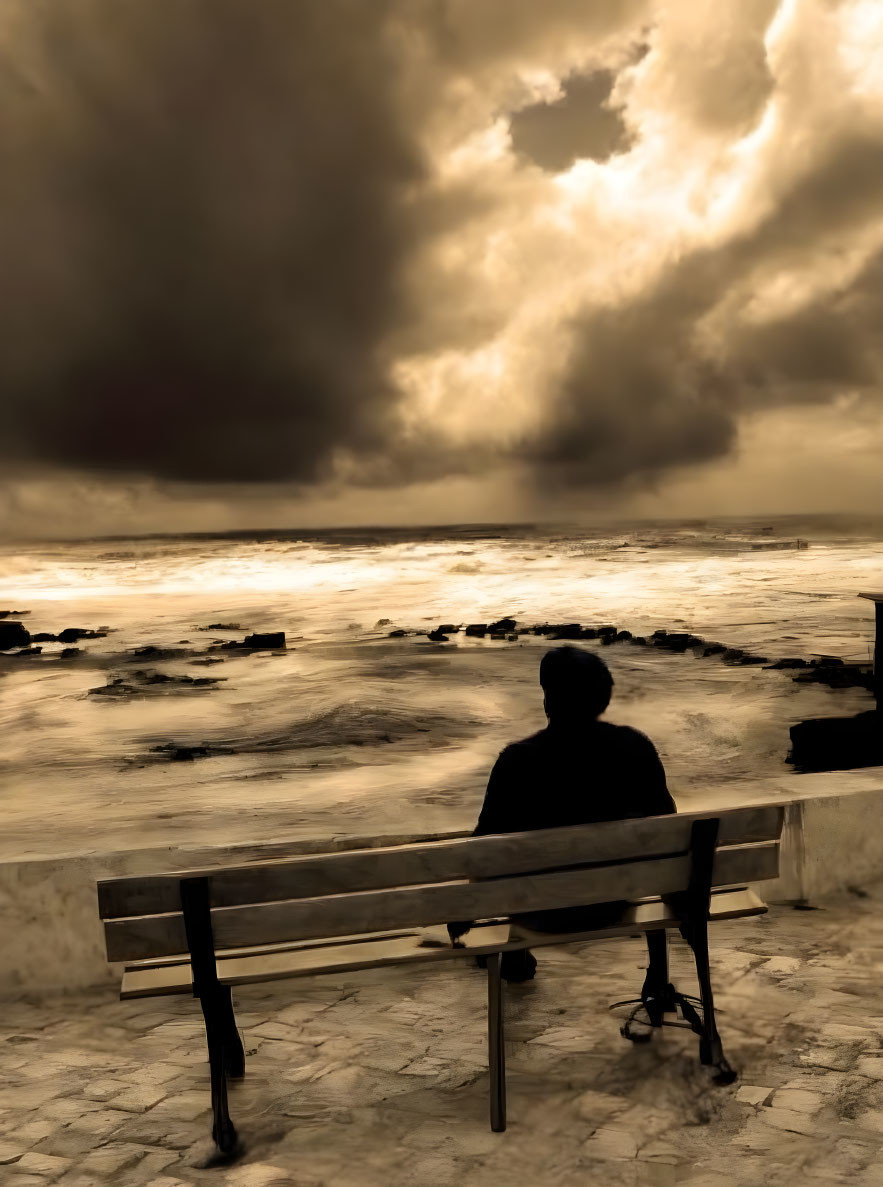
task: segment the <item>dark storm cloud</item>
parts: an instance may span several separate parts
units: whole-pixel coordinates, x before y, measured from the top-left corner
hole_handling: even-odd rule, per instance
[[[820,403],[852,389],[878,403],[883,397],[883,353],[879,346],[883,317],[883,257],[879,252],[844,284],[797,304],[793,310],[751,321],[743,311],[757,289],[796,268],[816,269],[826,250],[837,250],[843,235],[873,225],[883,201],[883,140],[875,127],[857,127],[819,148],[814,163],[792,179],[768,214],[747,231],[713,248],[691,250],[633,299],[608,308],[587,309],[573,325],[572,351],[540,433],[517,445],[516,456],[533,464],[540,486],[600,486],[654,479],[670,468],[724,456],[734,444],[740,415],[753,408]]]
[[[555,172],[567,169],[576,159],[587,158],[601,161],[626,148],[630,139],[621,114],[608,103],[616,78],[611,71],[597,71],[588,75],[574,75],[562,85],[562,95],[556,102],[533,104],[518,111],[511,116],[510,125],[513,147],[544,169]]]
[[[384,332],[404,315],[397,273],[416,236],[407,200],[425,165],[396,107],[397,65],[388,33],[385,1],[197,0],[26,0],[5,40],[0,85],[0,282],[2,454],[13,459],[197,481],[292,479],[312,482],[328,472],[336,449],[373,450],[383,445],[396,399],[381,352]]]

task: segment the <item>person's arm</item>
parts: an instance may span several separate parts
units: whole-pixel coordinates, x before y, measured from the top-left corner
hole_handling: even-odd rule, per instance
[[[473,836],[481,836],[511,830],[507,823],[507,806],[510,802],[513,770],[512,759],[507,747],[498,757],[490,775],[478,821],[473,831]],[[471,928],[473,920],[447,923],[448,933],[453,944]]]
[[[635,783],[637,794],[637,802],[631,816],[651,816],[677,813],[677,807],[668,789],[664,767],[653,743],[647,736],[637,731],[633,731],[636,762]]]
[[[507,747],[499,755],[490,774],[484,800],[473,835],[480,836],[512,830],[513,789],[517,781],[517,761],[513,755],[511,748]]]

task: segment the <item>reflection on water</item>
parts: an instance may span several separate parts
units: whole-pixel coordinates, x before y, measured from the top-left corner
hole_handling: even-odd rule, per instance
[[[462,532],[435,537],[431,533],[315,534],[306,539],[174,539],[85,543],[0,552],[0,607],[24,607],[31,632],[108,625],[108,637],[81,642],[82,656],[63,662],[52,658],[61,645],[45,644],[43,658],[0,662],[0,717],[6,853],[161,843],[186,839],[245,840],[287,835],[308,827],[329,832],[454,827],[471,822],[492,758],[505,742],[544,724],[535,675],[545,642],[528,635],[514,644],[462,637],[439,647],[419,637],[387,639],[391,626],[426,629],[440,622],[489,621],[507,614],[527,624],[551,620],[611,623],[645,635],[660,627],[679,628],[771,657],[826,653],[866,660],[872,638],[868,608],[855,594],[880,585],[883,545],[872,539],[815,540],[807,550],[744,551],[720,548],[712,535],[667,527],[623,535],[495,528],[493,540]],[[618,685],[612,715],[653,735],[682,798],[708,783],[782,771],[789,723],[816,713],[858,711],[867,694],[793,685],[787,675],[620,644],[604,650]],[[223,677],[221,685],[201,695],[161,695],[132,700],[88,696],[89,690],[132,668],[130,650],[150,644],[181,648],[182,656],[152,664],[166,674]],[[290,648],[284,655],[219,653],[225,662],[206,667],[193,663],[212,641],[270,629],[286,630]],[[242,632],[198,630],[221,622],[241,624]]]

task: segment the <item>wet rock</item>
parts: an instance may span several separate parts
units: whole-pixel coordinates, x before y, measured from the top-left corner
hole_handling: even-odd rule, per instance
[[[598,633],[597,629],[590,627],[583,627],[580,632],[580,639],[595,639],[598,637]]]
[[[32,646],[23,648],[12,653],[14,656],[21,658],[33,657],[41,655],[43,648],[40,646]]]
[[[183,745],[172,743],[165,743],[150,748],[152,753],[156,753],[173,762],[192,761],[198,757],[209,757],[236,753],[235,748],[206,745]]]
[[[440,627],[428,633],[427,638],[434,642],[448,642],[448,637],[442,630]]]
[[[597,636],[603,638],[607,636],[616,636],[618,629],[615,625],[603,625],[597,629]]]
[[[151,670],[138,670],[123,676],[109,676],[106,685],[89,690],[89,695],[109,697],[122,699],[154,694],[208,689],[221,683],[221,678],[201,677],[196,678],[186,675],[173,675]]]
[[[581,624],[577,623],[567,623],[565,624],[557,624],[549,628],[549,635],[554,640],[578,640],[581,636]]]
[[[5,609],[0,611],[0,619],[5,619],[12,616],[24,616],[30,614],[30,610],[20,609]]]
[[[640,636],[633,636],[631,641],[634,645],[643,646],[647,646],[647,641],[646,637]]]
[[[246,636],[243,642],[243,647],[253,649],[262,649],[277,650],[286,648],[286,637],[284,631],[277,631],[279,632],[257,633]]]
[[[506,640],[510,642],[514,642],[518,641],[519,637],[518,632],[511,632],[506,635]]]
[[[82,649],[75,647],[67,647],[62,649],[59,657],[64,659],[73,658],[82,654]]]
[[[194,659],[189,662],[193,665],[206,666],[225,662],[224,658],[217,656],[205,656],[205,657]]]
[[[153,645],[147,645],[140,648],[135,649],[132,654],[132,659],[140,659],[147,658],[157,660],[161,659],[180,658],[183,652],[170,648],[164,648]]]
[[[31,642],[51,642],[58,641],[58,636],[52,633],[46,632],[38,632],[38,633],[31,635]]]
[[[811,666],[818,667],[832,667],[843,666],[844,662],[842,658],[835,656],[822,655],[817,657],[811,661]]]
[[[105,637],[108,631],[103,630],[92,630],[84,628],[78,628],[70,627],[62,630],[57,637],[58,641],[66,643],[73,643],[83,639],[89,639]]]
[[[883,764],[883,716],[878,710],[872,710],[850,717],[842,718],[836,717],[812,719],[798,723],[790,728],[792,751],[789,759],[799,770],[812,771],[845,769]]]
[[[680,653],[685,652],[690,644],[692,637],[688,633],[682,632],[663,632],[658,634],[654,632],[653,641],[654,645],[669,650]]]
[[[793,678],[795,682],[823,684],[832,688],[844,688],[859,687],[873,690],[874,682],[871,669],[861,665],[845,664],[841,662],[839,665],[830,665],[810,666],[800,672]]]
[[[506,632],[500,631],[489,632],[491,639],[497,641],[504,641],[508,638]]]
[[[239,623],[214,623],[206,626],[196,628],[203,631],[236,631],[244,629]]]
[[[764,665],[768,663],[768,657],[749,654],[745,654],[737,661],[739,665],[744,666]]]
[[[407,636],[407,631],[401,628],[397,628],[389,632],[388,635],[389,638],[401,638]]]
[[[445,634],[451,634],[459,632],[461,626],[452,624],[442,624],[436,629]]]
[[[508,633],[516,629],[516,620],[510,617],[504,617],[488,626],[489,633]]]
[[[482,637],[486,634],[488,629],[487,624],[468,624],[465,629],[465,635],[472,637]]]
[[[736,648],[726,648],[722,654],[722,658],[725,662],[734,663],[742,659],[745,654],[744,650]]]
[[[390,625],[392,620],[385,618],[380,618],[375,624],[375,629],[381,627]]]
[[[633,636],[631,632],[627,630],[621,630],[616,633],[615,638],[617,642],[621,642],[631,640]]]
[[[797,657],[787,657],[778,660],[768,666],[768,670],[775,670],[798,669],[806,668],[809,665],[805,659]]]
[[[14,648],[27,647],[31,640],[31,635],[20,622],[12,622],[0,621],[0,651],[6,651]]]
[[[703,657],[708,657],[722,655],[728,650],[725,645],[717,642],[706,643],[706,644],[702,650]]]

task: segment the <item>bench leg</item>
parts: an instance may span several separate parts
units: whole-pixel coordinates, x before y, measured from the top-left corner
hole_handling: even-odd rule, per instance
[[[688,932],[696,963],[702,1008],[702,1032],[700,1036],[700,1060],[703,1065],[710,1065],[716,1069],[715,1082],[721,1084],[731,1084],[737,1077],[737,1073],[729,1064],[724,1055],[721,1040],[716,1026],[715,1011],[710,971],[707,922],[704,918],[692,922]]]
[[[232,1000],[232,994],[230,986],[220,986],[221,992],[219,996],[220,1010],[223,1020],[224,1044],[224,1059],[227,1076],[233,1079],[240,1079],[244,1077],[245,1069],[245,1057],[243,1045],[236,1023]]]
[[[237,1134],[229,1113],[227,1093],[227,1054],[229,1038],[229,1018],[233,1015],[228,995],[226,1002],[223,994],[208,993],[200,997],[205,1023],[210,1065],[213,1120],[212,1137],[221,1152],[225,1154],[232,1153],[237,1144]]]
[[[502,954],[498,952],[487,956],[488,992],[488,1024],[491,1128],[495,1132],[504,1132],[506,1128],[506,1095],[503,1004],[501,969]]]

